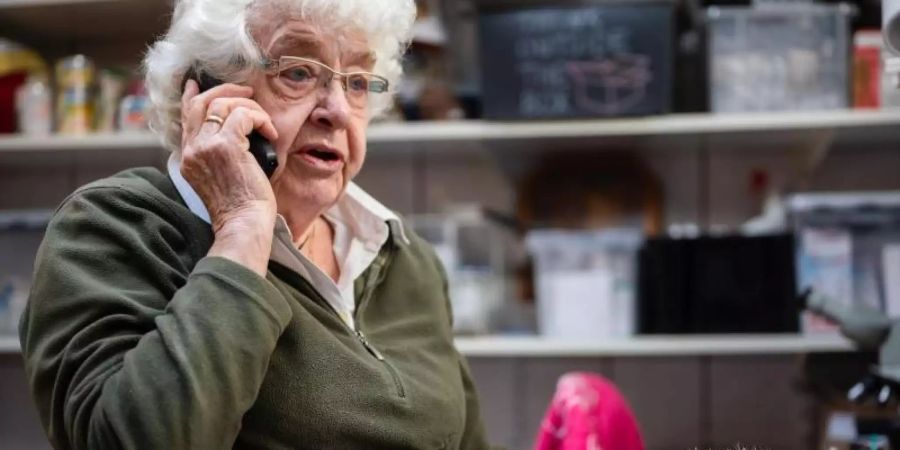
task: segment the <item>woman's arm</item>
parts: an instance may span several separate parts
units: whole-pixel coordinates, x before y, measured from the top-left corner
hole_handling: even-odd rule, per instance
[[[480,406],[476,389],[470,373],[470,370],[463,356],[460,355],[460,368],[466,400],[466,427],[464,431],[460,445],[460,450],[485,450],[489,448],[486,434],[481,416]]]
[[[465,394],[466,422],[459,448],[461,450],[484,450],[489,449],[487,438],[481,414],[477,391],[468,366],[464,356],[457,351],[456,356],[459,362],[459,369]],[[443,283],[443,288],[448,317],[452,328],[453,317],[452,306],[449,294],[448,277],[445,268],[435,252],[431,249],[432,260],[439,270]]]
[[[206,257],[190,268],[183,254],[189,244],[163,209],[138,191],[124,187],[106,187],[81,190],[64,203],[49,228],[38,255],[31,298],[23,320],[21,334],[27,373],[41,416],[55,449],[229,449],[238,434],[242,417],[255,400],[277,340],[291,319],[291,309],[285,298],[272,284],[242,264],[220,257]]]
[[[239,432],[242,414],[253,404],[277,340],[291,318],[290,306],[265,278],[277,205],[269,182],[248,151],[247,135],[256,128],[268,139],[278,138],[272,120],[252,98],[253,89],[226,83],[201,94],[195,81],[188,81],[182,100],[182,174],[197,192],[210,214],[214,239],[207,257],[187,269],[173,245],[188,246],[157,204],[138,190],[112,186],[82,190],[67,201],[49,228],[38,257],[29,308],[23,322],[22,339],[30,381],[48,433],[57,447],[79,449],[132,448],[163,449],[218,449],[230,447]]]

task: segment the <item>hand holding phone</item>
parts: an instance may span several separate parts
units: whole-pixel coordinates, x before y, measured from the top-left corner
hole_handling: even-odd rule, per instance
[[[201,95],[198,81],[185,77],[181,102],[181,117],[182,139],[180,172],[206,207],[211,228],[216,238],[206,255],[229,259],[261,275],[266,273],[278,208],[274,188],[259,165],[266,163],[247,153],[250,133],[255,130],[269,139],[277,139],[278,134],[268,113],[252,99],[254,90],[249,87],[232,84],[220,85]]]
[[[278,166],[277,155],[273,145],[263,136],[258,131],[254,131],[248,136],[249,144],[249,150],[261,167],[267,178],[271,178]],[[216,79],[201,71],[191,69],[185,76],[182,85],[183,87],[188,79],[194,79],[198,84],[200,92],[204,92],[218,85],[223,84],[221,80]]]

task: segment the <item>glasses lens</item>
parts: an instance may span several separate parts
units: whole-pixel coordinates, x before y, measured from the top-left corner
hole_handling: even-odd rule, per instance
[[[324,68],[313,63],[309,62],[293,60],[282,60],[280,66],[277,82],[280,89],[285,96],[295,99],[301,98],[312,92],[316,87]]]
[[[347,76],[346,83],[346,93],[348,101],[354,108],[365,108],[368,103],[369,85],[369,78],[363,74],[352,74]]]
[[[388,90],[388,82],[382,79],[374,77],[369,81],[369,92],[379,94],[386,93]]]
[[[279,62],[279,69],[276,84],[281,94],[292,100],[298,100],[304,98],[314,92],[317,88],[326,84],[335,75],[323,65],[307,59],[283,57]],[[362,109],[367,107],[371,97],[383,94],[388,91],[388,81],[378,76],[366,73],[353,73],[346,75],[342,81],[345,89],[348,102],[353,108]]]

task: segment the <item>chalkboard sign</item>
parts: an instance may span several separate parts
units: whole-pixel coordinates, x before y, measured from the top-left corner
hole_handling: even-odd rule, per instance
[[[481,54],[485,116],[492,119],[535,118],[599,117],[656,114],[670,112],[671,104],[674,29],[674,10],[672,5],[661,4],[613,5],[566,8],[548,8],[485,13],[480,16]]]

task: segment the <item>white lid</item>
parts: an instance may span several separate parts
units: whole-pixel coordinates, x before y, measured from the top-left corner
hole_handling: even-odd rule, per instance
[[[430,16],[417,20],[413,25],[412,30],[413,42],[437,46],[443,46],[447,43],[446,33],[442,23],[434,16]]]
[[[789,209],[793,212],[801,212],[821,208],[830,208],[834,209],[851,208],[856,208],[863,206],[890,207],[888,208],[900,207],[900,192],[844,192],[840,193],[824,193],[800,194],[791,196],[788,201]]]
[[[857,31],[854,35],[854,45],[858,47],[872,47],[883,48],[884,44],[884,39],[880,30],[863,30]]]

